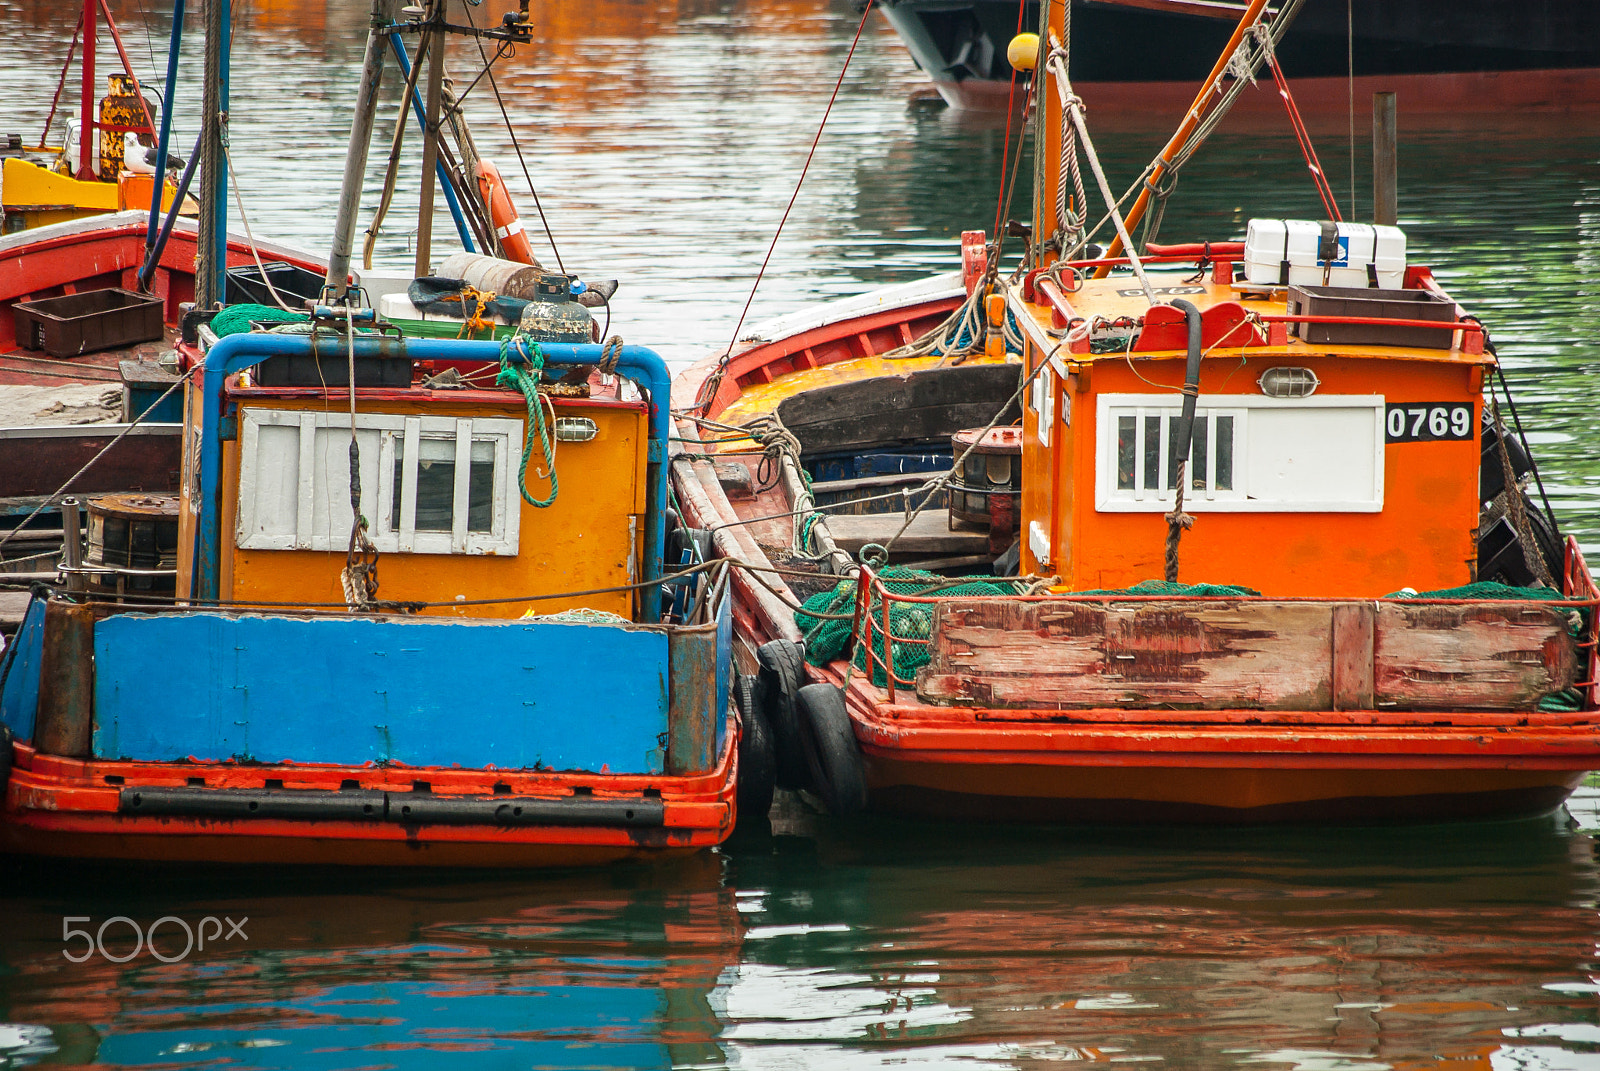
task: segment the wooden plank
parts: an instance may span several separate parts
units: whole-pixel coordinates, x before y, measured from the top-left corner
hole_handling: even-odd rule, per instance
[[[953,599],[941,603],[935,613],[933,657],[918,679],[918,694],[926,700],[998,707],[1176,707],[1206,709],[1327,709],[1331,700],[1331,603],[1197,601],[1177,603],[1107,604],[1058,600]]]
[[[988,533],[968,530],[949,530],[946,513],[925,511],[915,518],[909,528],[895,540],[892,552],[895,557],[913,556],[924,557],[984,554],[988,548]],[[890,514],[836,515],[828,517],[826,525],[838,548],[854,555],[867,543],[886,544],[905,523],[905,514],[897,512]]]
[[[14,592],[0,592],[0,631],[11,633],[21,626],[32,595],[28,591]],[[16,579],[15,575],[7,575],[4,579],[11,580]],[[53,573],[50,578],[54,579]]]
[[[1003,708],[1150,708],[1226,710],[1532,711],[1542,697],[1573,685],[1578,667],[1577,647],[1568,633],[1567,610],[1540,603],[1450,605],[1206,600],[1202,601],[1105,604],[1056,600],[949,599],[938,604],[931,661],[918,677],[918,693],[925,701]]]
[[[1568,632],[1570,610],[1539,603],[1483,603],[1475,605],[1436,605],[1396,602],[1379,604],[1374,654],[1375,702],[1380,709],[1442,710],[1529,710],[1544,696],[1571,686],[1575,682],[1578,663],[1576,644]]]
[[[1331,665],[1333,710],[1369,710],[1374,708],[1373,658],[1376,614],[1374,605],[1370,603],[1336,604],[1332,609]]]

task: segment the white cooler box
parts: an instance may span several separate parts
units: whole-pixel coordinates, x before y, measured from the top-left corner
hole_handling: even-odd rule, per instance
[[[1355,223],[1340,223],[1294,220],[1251,219],[1248,224],[1245,248],[1245,280],[1251,284],[1280,286],[1294,284],[1345,287],[1371,287],[1375,278],[1377,288],[1402,289],[1406,267],[1405,234],[1397,227]]]

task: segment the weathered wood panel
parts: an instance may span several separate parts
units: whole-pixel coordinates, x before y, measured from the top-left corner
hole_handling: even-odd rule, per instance
[[[930,663],[919,673],[917,691],[924,701],[1001,708],[1154,708],[1208,710],[1524,711],[1574,682],[1578,662],[1565,611],[1542,604],[1505,603],[1458,606],[1362,602],[1196,601],[1105,604],[1068,600],[949,599],[936,607]]]
[[[1331,675],[1333,710],[1368,710],[1374,708],[1374,663],[1373,659],[1376,625],[1376,611],[1373,603],[1336,604],[1332,609]]]
[[[1409,604],[1397,602],[1379,604],[1374,656],[1374,675],[1377,705],[1382,709],[1445,710],[1497,710],[1530,709],[1545,695],[1568,688],[1576,681],[1577,649],[1568,631],[1570,610],[1539,603],[1486,603],[1474,605]]]
[[[935,616],[933,659],[918,677],[918,693],[927,700],[992,706],[1325,709],[1331,704],[1331,604],[1317,603],[1236,602],[1134,603],[1111,605],[1084,602],[963,599],[941,603]]]

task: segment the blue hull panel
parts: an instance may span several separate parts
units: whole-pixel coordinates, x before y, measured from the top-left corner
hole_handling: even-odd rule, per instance
[[[663,772],[668,715],[668,643],[664,632],[585,624],[272,617],[197,613],[113,616],[95,624],[94,755],[105,759],[285,762],[355,765],[374,763],[647,774]]]
[[[0,658],[0,722],[7,726],[19,741],[32,742],[41,678],[41,666],[45,600],[35,596],[30,602],[21,626]]]

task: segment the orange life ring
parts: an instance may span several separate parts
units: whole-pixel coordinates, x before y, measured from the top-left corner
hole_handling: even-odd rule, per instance
[[[482,195],[489,209],[491,221],[507,259],[530,265],[537,265],[524,229],[498,170],[492,162],[481,159],[477,163],[475,171]]]

